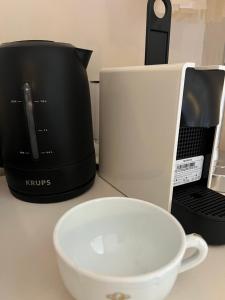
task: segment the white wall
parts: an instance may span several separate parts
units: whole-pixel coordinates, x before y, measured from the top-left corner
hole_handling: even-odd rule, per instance
[[[46,39],[69,42],[76,46],[93,49],[94,53],[89,68],[89,75],[91,80],[97,80],[99,69],[103,66],[112,66],[123,65],[142,64],[144,60],[145,16],[145,12],[146,0],[50,0],[0,0],[0,42],[25,39]]]
[[[0,42],[4,42],[25,39],[48,39],[58,41],[63,41],[71,43],[78,47],[89,48],[95,50],[88,69],[90,80],[98,80],[99,68],[111,66],[142,65],[144,61],[145,29],[146,23],[146,10],[147,0],[46,0],[0,0]],[[193,23],[186,21],[173,21],[171,35],[170,62],[196,61],[201,63],[202,46],[204,27],[204,23]]]

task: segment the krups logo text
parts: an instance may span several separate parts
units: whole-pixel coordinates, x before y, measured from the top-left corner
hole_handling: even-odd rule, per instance
[[[51,184],[51,180],[45,179],[47,180],[43,179],[40,179],[42,180],[25,180],[26,187],[27,186],[42,186],[40,187],[46,186],[50,186]]]

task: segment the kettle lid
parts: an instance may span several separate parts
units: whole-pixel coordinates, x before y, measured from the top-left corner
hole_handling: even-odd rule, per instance
[[[2,43],[0,46],[0,48],[17,47],[30,47],[34,46],[36,47],[40,46],[59,47],[65,47],[76,48],[71,44],[67,43],[57,42],[49,40],[19,40],[21,41],[17,41]]]
[[[69,49],[75,50],[76,55],[79,60],[82,64],[84,68],[86,68],[89,62],[92,52],[92,50],[78,48],[69,43],[55,42],[56,41],[46,40],[20,40],[22,41],[17,41],[4,43],[0,44],[0,49],[17,48],[35,47],[35,48],[39,47],[56,48],[60,48]]]

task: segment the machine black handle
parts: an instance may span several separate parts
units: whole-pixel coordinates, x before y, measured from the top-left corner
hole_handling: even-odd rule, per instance
[[[154,4],[156,0],[148,0],[147,11],[146,37],[145,54],[145,65],[166,64],[168,63],[169,51],[170,36],[171,20],[172,8],[170,0],[162,0],[165,6],[165,15],[161,18],[157,17],[154,8]]]

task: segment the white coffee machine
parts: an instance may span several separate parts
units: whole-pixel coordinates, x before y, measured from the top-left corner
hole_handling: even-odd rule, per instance
[[[101,72],[100,79],[100,176],[125,195],[131,197],[135,197],[149,201],[171,211],[180,221],[187,232],[195,232],[200,234],[211,244],[225,244],[225,198],[209,188],[211,183],[214,157],[216,153],[219,135],[219,131],[224,105],[224,82],[225,66],[197,67],[191,63],[186,64],[146,66],[106,69]]]

